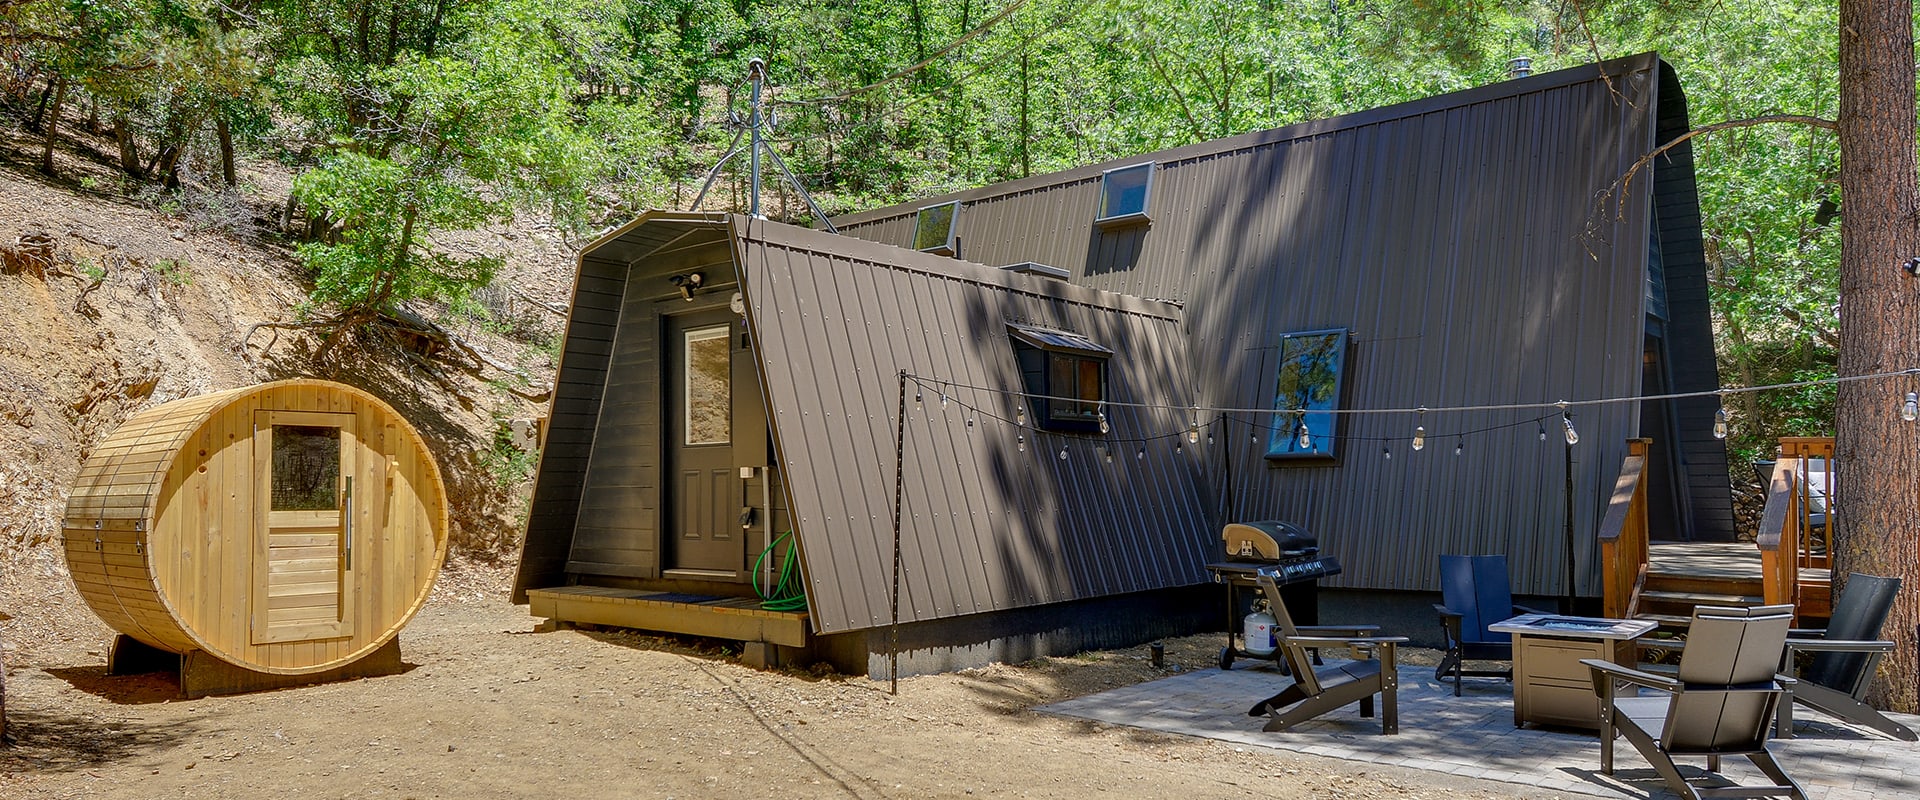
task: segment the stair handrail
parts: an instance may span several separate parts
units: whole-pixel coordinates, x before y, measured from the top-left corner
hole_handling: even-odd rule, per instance
[[[1651,440],[1647,438],[1627,439],[1628,449],[1598,532],[1603,568],[1603,614],[1611,618],[1628,618],[1636,611],[1649,559],[1648,538],[1648,513],[1644,480]]]
[[[1761,554],[1764,602],[1769,605],[1798,603],[1799,555],[1806,537],[1807,516],[1802,505],[1799,484],[1803,459],[1796,455],[1781,454],[1777,459],[1769,484],[1766,499],[1755,542]]]

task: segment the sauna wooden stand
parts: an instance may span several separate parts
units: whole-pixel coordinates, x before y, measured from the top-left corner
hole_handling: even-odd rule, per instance
[[[423,605],[448,549],[445,489],[439,471],[419,434],[392,408],[363,390],[337,383],[295,379],[183,399],[141,411],[108,436],[84,462],[64,515],[63,538],[72,579],[92,610],[118,633],[109,667],[116,674],[162,670],[178,672],[183,696],[199,697],[401,672],[397,634]]]
[[[367,656],[344,666],[318,673],[287,675],[258,672],[233,665],[198,650],[180,654],[154,648],[124,634],[116,634],[108,662],[108,674],[118,676],[163,672],[177,675],[182,699],[236,694],[399,674],[406,671],[397,636]]]

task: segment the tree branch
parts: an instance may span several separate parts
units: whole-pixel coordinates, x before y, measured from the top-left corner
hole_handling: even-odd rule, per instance
[[[1831,131],[1838,131],[1837,121],[1809,115],[1777,114],[1720,122],[1692,129],[1655,148],[1638,159],[1611,186],[1599,193],[1599,204],[1602,214],[1609,199],[1620,198],[1619,213],[1624,215],[1624,200],[1631,187],[1631,183],[1640,171],[1649,167],[1655,159],[1698,136],[1728,130],[1770,124],[1800,124]],[[1598,228],[1597,222],[1589,225],[1588,235],[1593,234]]]

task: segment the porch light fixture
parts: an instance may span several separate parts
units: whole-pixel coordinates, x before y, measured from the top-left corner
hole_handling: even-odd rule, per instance
[[[704,284],[704,273],[700,272],[683,273],[669,276],[669,282],[677,289],[684,300],[689,302],[693,301],[693,293]]]

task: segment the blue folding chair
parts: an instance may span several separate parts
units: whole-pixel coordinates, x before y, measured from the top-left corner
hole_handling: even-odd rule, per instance
[[[1506,555],[1469,556],[1441,555],[1440,561],[1443,602],[1433,607],[1441,619],[1445,635],[1446,651],[1435,672],[1435,680],[1446,682],[1451,675],[1455,696],[1462,696],[1461,682],[1464,676],[1512,678],[1511,670],[1469,670],[1464,668],[1464,661],[1512,661],[1511,635],[1487,631],[1487,626],[1523,614],[1544,612],[1512,604]]]

